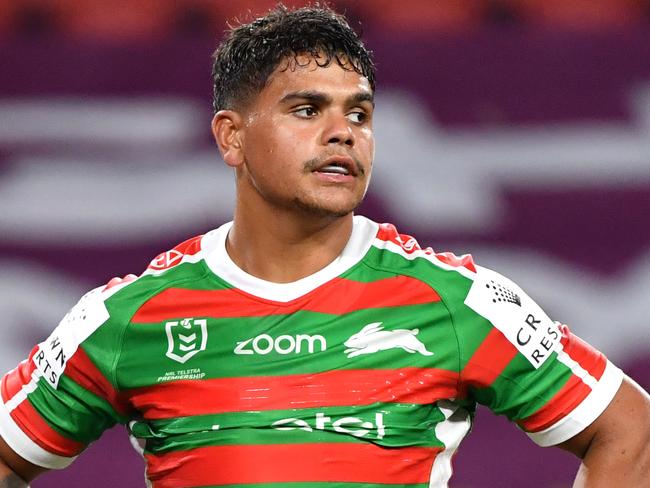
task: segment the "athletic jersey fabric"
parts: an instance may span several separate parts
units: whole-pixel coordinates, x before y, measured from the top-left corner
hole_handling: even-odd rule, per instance
[[[474,263],[470,257],[423,250],[411,236],[399,234],[395,227],[355,216],[351,238],[339,258],[317,273],[289,284],[270,283],[245,273],[232,262],[224,247],[230,223],[157,256],[143,274],[109,283],[86,294],[45,341],[35,347],[27,360],[6,375],[1,383],[0,433],[17,453],[35,464],[50,468],[65,468],[81,450],[115,423],[124,423],[143,446],[148,482],[155,488],[234,485],[238,487],[283,487],[368,486],[446,487],[451,474],[451,457],[470,428],[477,402],[511,419],[541,446],[557,444],[579,433],[605,409],[619,387],[623,374],[602,355],[549,317],[512,281]]]

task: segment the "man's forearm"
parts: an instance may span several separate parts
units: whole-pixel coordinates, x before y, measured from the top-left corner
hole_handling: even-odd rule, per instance
[[[4,475],[0,478],[0,488],[24,488],[28,485],[19,477],[13,473]]]
[[[23,480],[4,463],[0,457],[0,488],[23,488],[27,487],[27,483]]]

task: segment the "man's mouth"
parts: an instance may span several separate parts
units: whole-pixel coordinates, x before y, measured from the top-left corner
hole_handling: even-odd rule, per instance
[[[333,156],[328,158],[312,171],[327,174],[349,176],[355,177],[361,173],[360,165],[350,157],[344,156]]]
[[[346,166],[340,163],[331,163],[320,168],[316,171],[323,173],[339,174],[346,175],[350,174],[350,172]]]

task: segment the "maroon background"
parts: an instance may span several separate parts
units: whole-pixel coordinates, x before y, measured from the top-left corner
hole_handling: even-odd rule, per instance
[[[631,89],[650,82],[650,30],[640,28],[593,33],[484,29],[460,36],[435,34],[390,36],[370,29],[365,35],[378,60],[380,92],[400,90],[416,96],[438,126],[449,132],[498,127],[546,127],[564,123],[615,122],[638,131],[630,100]],[[616,283],[621,270],[640,259],[650,249],[650,160],[646,160],[646,175],[624,185],[602,184],[548,186],[531,181],[522,188],[505,183],[499,189],[505,208],[501,224],[488,230],[433,229],[417,232],[420,242],[438,249],[469,250],[486,246],[528,250],[583,270],[586,281]],[[184,96],[205,107],[205,131],[194,140],[196,148],[209,149],[210,87],[209,58],[216,41],[199,37],[121,44],[71,41],[60,38],[4,40],[0,44],[0,97],[28,99],[54,95],[79,97]],[[555,449],[539,449],[514,427],[481,408],[474,431],[458,451],[452,487],[568,487],[578,464],[572,456]],[[189,231],[183,225],[175,232],[173,221],[165,238],[143,243],[88,244],[71,242],[58,245],[29,238],[19,242],[0,236],[0,251],[5,259],[38,262],[93,287],[113,276],[140,271],[152,256],[189,236],[221,224],[207,215],[204,223]],[[32,484],[36,487],[144,487],[142,460],[134,453],[120,427],[111,431],[89,449],[66,471],[47,474]],[[613,358],[644,386],[650,388],[650,346],[647,321],[638,324],[638,340],[642,345],[631,358],[622,353]],[[400,223],[402,217],[373,189],[360,212],[376,219]],[[0,144],[0,178],[21,162],[26,147]],[[34,342],[42,339],[40,331],[27,322],[19,335],[24,336],[24,356]],[[435,171],[451,171],[443,161],[431,161],[432,172],[421,177],[435,179]],[[2,324],[6,334],[15,334],[11,324]],[[577,307],[589,307],[590,303],[576,303]],[[39,153],[37,143],[30,150]]]

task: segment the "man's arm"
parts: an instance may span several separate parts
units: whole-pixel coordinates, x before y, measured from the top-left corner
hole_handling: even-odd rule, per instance
[[[45,468],[32,464],[21,457],[9,447],[2,437],[0,437],[0,488],[23,488],[40,473],[46,471]]]
[[[626,487],[635,488],[650,487],[650,396],[639,386],[626,376],[611,403],[599,417],[585,430],[557,446],[574,453],[583,460],[573,488],[605,488]]]

